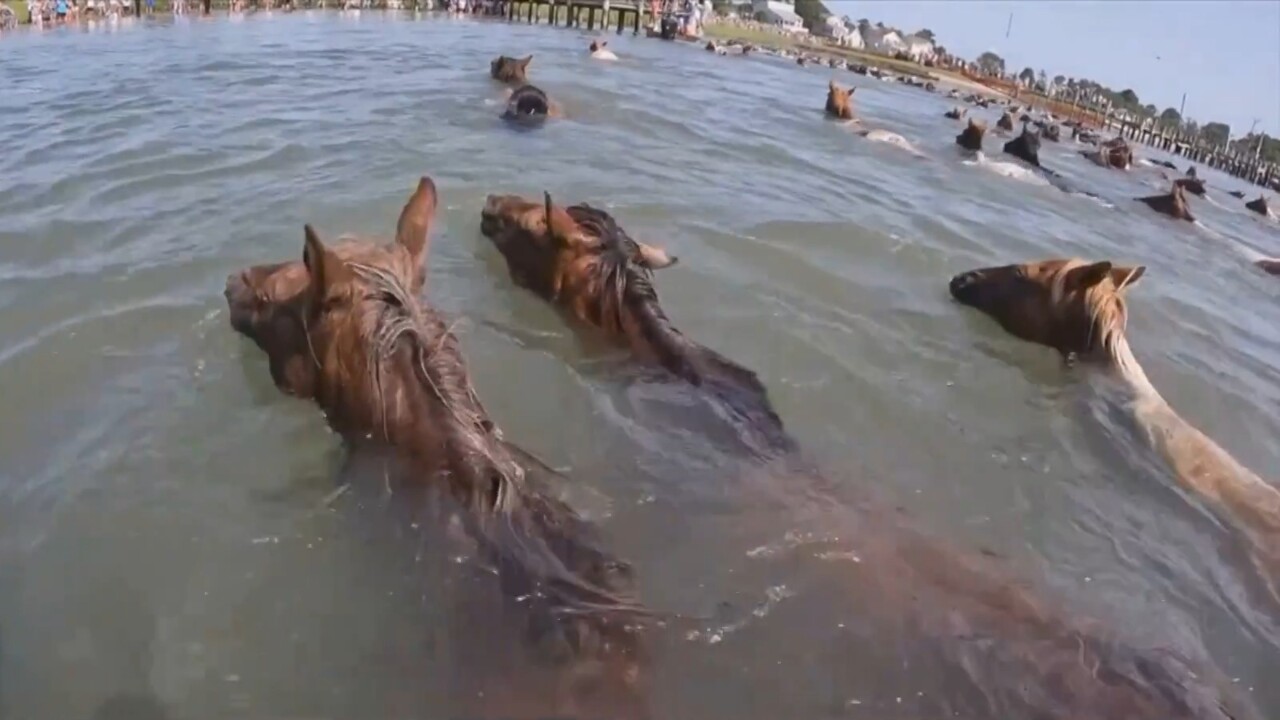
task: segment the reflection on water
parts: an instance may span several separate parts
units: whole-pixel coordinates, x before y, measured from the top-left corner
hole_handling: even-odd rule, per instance
[[[1146,282],[1132,293],[1130,333],[1139,358],[1172,404],[1263,477],[1280,477],[1280,284],[1244,265],[1246,251],[1280,256],[1280,233],[1225,194],[1237,181],[1205,171],[1215,203],[1191,201],[1209,233],[1150,214],[1129,198],[1150,194],[1152,167],[1114,174],[1083,162],[1070,143],[1042,147],[1041,162],[1115,207],[963,163],[944,97],[844,74],[868,123],[903,134],[928,160],[861,138],[821,118],[828,72],[761,58],[721,58],[684,45],[616,37],[617,63],[591,63],[580,33],[439,18],[311,12],[246,18],[129,23],[6,36],[0,80],[0,386],[0,712],[7,720],[60,717],[442,717],[460,652],[495,658],[507,636],[443,587],[453,571],[420,551],[421,535],[340,502],[326,505],[343,456],[312,407],[277,394],[260,353],[229,331],[220,291],[229,270],[300,254],[303,221],[327,231],[387,231],[416,176],[431,173],[443,193],[430,264],[429,298],[457,320],[478,389],[507,434],[566,472],[620,554],[635,561],[647,603],[681,617],[656,637],[656,718],[935,717],[983,708],[984,698],[943,662],[941,646],[884,614],[885,580],[859,574],[879,529],[860,507],[895,508],[957,549],[987,550],[1071,612],[1123,630],[1130,642],[1206,654],[1268,716],[1280,715],[1280,690],[1264,681],[1280,662],[1278,613],[1258,595],[1229,532],[1178,492],[1136,434],[1085,376],[950,302],[944,284],[959,269],[1045,257],[1078,256],[1147,264]],[[803,483],[737,466],[698,436],[701,409],[682,392],[626,367],[622,355],[574,335],[556,312],[514,286],[478,226],[488,192],[539,193],[549,188],[560,201],[607,206],[636,238],[654,240],[682,258],[656,280],[665,308],[682,331],[760,373],[789,428],[823,467],[824,504]],[[568,120],[514,134],[500,124],[501,91],[486,75],[497,54],[534,54],[530,77],[562,103]]]

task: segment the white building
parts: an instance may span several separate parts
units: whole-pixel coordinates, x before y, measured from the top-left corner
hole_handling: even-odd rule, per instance
[[[867,28],[863,34],[863,46],[874,51],[889,55],[906,50],[906,44],[899,33],[891,29],[873,26]]]
[[[912,34],[903,39],[904,46],[903,51],[907,53],[915,62],[922,63],[928,60],[933,60],[936,56],[936,46],[932,40]]]
[[[800,32],[805,31],[803,21],[795,11],[794,3],[786,0],[753,0],[752,6],[756,16],[770,23],[790,32]]]
[[[839,45],[846,47],[857,49],[861,49],[865,47],[864,39],[855,22],[846,18],[842,22],[846,32],[842,35],[836,38]]]

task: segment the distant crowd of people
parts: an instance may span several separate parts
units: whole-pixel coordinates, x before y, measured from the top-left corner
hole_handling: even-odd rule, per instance
[[[135,14],[154,14],[156,10],[156,0],[67,0],[27,0],[28,22],[36,26],[53,25],[76,21],[80,19],[117,17]],[[187,14],[190,7],[198,7],[202,5],[207,13],[209,0],[169,0],[169,10],[177,15]]]

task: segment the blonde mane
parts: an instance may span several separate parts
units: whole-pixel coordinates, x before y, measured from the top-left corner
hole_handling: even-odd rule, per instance
[[[1112,363],[1115,370],[1135,393],[1129,408],[1147,435],[1147,440],[1168,462],[1182,487],[1209,502],[1228,517],[1248,542],[1252,561],[1273,599],[1280,603],[1280,491],[1237,461],[1225,450],[1178,414],[1151,383],[1132,351],[1126,336],[1127,308],[1121,292],[1135,280],[1138,272],[1136,268],[1120,281],[1104,280],[1085,291],[1081,298],[1089,322],[1087,350]],[[1055,303],[1067,303],[1065,279],[1070,271],[1086,264],[1075,261],[1064,266],[1054,279],[1051,289]]]

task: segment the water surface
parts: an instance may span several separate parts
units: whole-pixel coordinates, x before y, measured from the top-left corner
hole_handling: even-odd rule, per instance
[[[1280,285],[1245,264],[1248,251],[1280,256],[1280,230],[1249,215],[1225,192],[1239,182],[1206,170],[1215,204],[1191,200],[1211,235],[1129,202],[1165,183],[1152,168],[1114,174],[1083,162],[1072,145],[1046,144],[1042,160],[1115,206],[1028,185],[958,161],[945,97],[840,72],[866,122],[910,137],[928,159],[865,141],[820,115],[829,71],[760,58],[720,58],[682,44],[616,37],[617,64],[590,62],[582,33],[468,20],[311,12],[18,33],[4,38],[0,71],[0,559],[0,714],[7,720],[90,717],[110,698],[150,698],[178,717],[437,717],[440,659],[471,640],[467,624],[444,627],[426,597],[413,539],[325,504],[342,458],[315,408],[275,392],[262,354],[230,331],[220,290],[228,271],[300,255],[304,221],[326,232],[388,232],[418,174],[432,174],[443,193],[428,275],[430,301],[457,320],[477,387],[506,434],[570,474],[620,554],[635,560],[649,604],[702,619],[663,634],[655,701],[660,718],[935,717],[948,706],[933,696],[946,682],[901,664],[840,594],[858,580],[848,549],[798,516],[752,504],[753,486],[726,482],[704,440],[683,430],[680,392],[630,380],[619,354],[576,340],[559,315],[510,283],[499,257],[479,233],[479,211],[488,192],[540,193],[607,206],[635,237],[664,245],[682,260],[656,280],[666,309],[683,331],[760,373],[787,424],[840,487],[902,509],[955,547],[992,550],[1066,608],[1125,629],[1136,641],[1206,654],[1270,716],[1280,716],[1280,621],[1250,582],[1230,533],[1175,486],[1111,408],[1092,399],[1082,369],[1067,370],[1050,351],[1018,342],[947,297],[946,278],[976,266],[1068,255],[1149,266],[1132,295],[1129,332],[1139,358],[1172,405],[1265,478],[1280,475]],[[569,118],[534,132],[512,132],[497,121],[501,92],[486,75],[496,54],[534,54],[532,77],[562,102]]]

